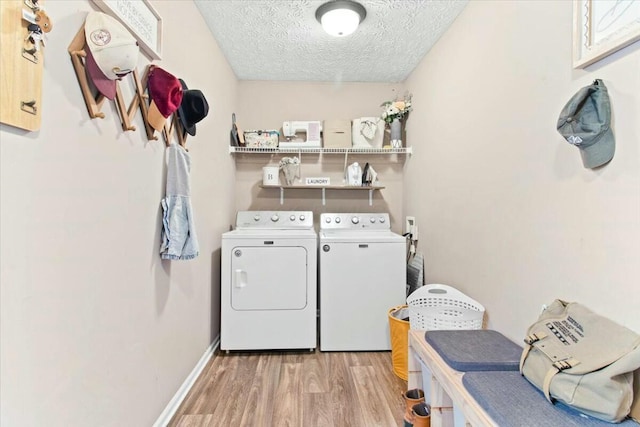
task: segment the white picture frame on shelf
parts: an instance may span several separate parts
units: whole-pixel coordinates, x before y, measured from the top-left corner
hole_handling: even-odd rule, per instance
[[[132,34],[136,39],[142,51],[152,59],[160,60],[162,53],[162,18],[149,2],[149,0],[91,0],[101,11],[113,17],[122,23]]]
[[[573,7],[573,68],[584,68],[633,43],[640,40],[640,0],[574,0]]]

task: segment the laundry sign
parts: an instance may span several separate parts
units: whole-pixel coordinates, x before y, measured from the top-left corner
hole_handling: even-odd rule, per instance
[[[314,185],[321,186],[330,185],[330,178],[328,177],[307,177],[305,181],[306,185]]]

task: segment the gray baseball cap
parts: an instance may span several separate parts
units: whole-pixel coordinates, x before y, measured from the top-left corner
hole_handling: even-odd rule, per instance
[[[579,148],[583,163],[585,168],[594,168],[605,164],[613,158],[615,151],[615,141],[611,126],[611,107],[607,89],[602,80],[596,79],[591,85],[581,88],[568,102],[561,111],[557,125],[558,132],[571,144]]]

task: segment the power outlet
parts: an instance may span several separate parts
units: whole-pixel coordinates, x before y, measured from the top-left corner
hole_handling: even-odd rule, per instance
[[[404,234],[408,233],[412,234],[414,233],[415,221],[415,217],[411,216],[407,216],[405,220],[405,227]]]

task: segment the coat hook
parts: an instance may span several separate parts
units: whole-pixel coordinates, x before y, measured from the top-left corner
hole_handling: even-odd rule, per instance
[[[26,112],[35,115],[37,114],[36,100],[32,100],[30,101],[22,101],[21,104],[21,109]]]
[[[37,50],[34,45],[34,47],[30,49],[23,48],[22,54],[23,58],[24,58],[34,63],[34,64],[38,64],[38,61]]]

